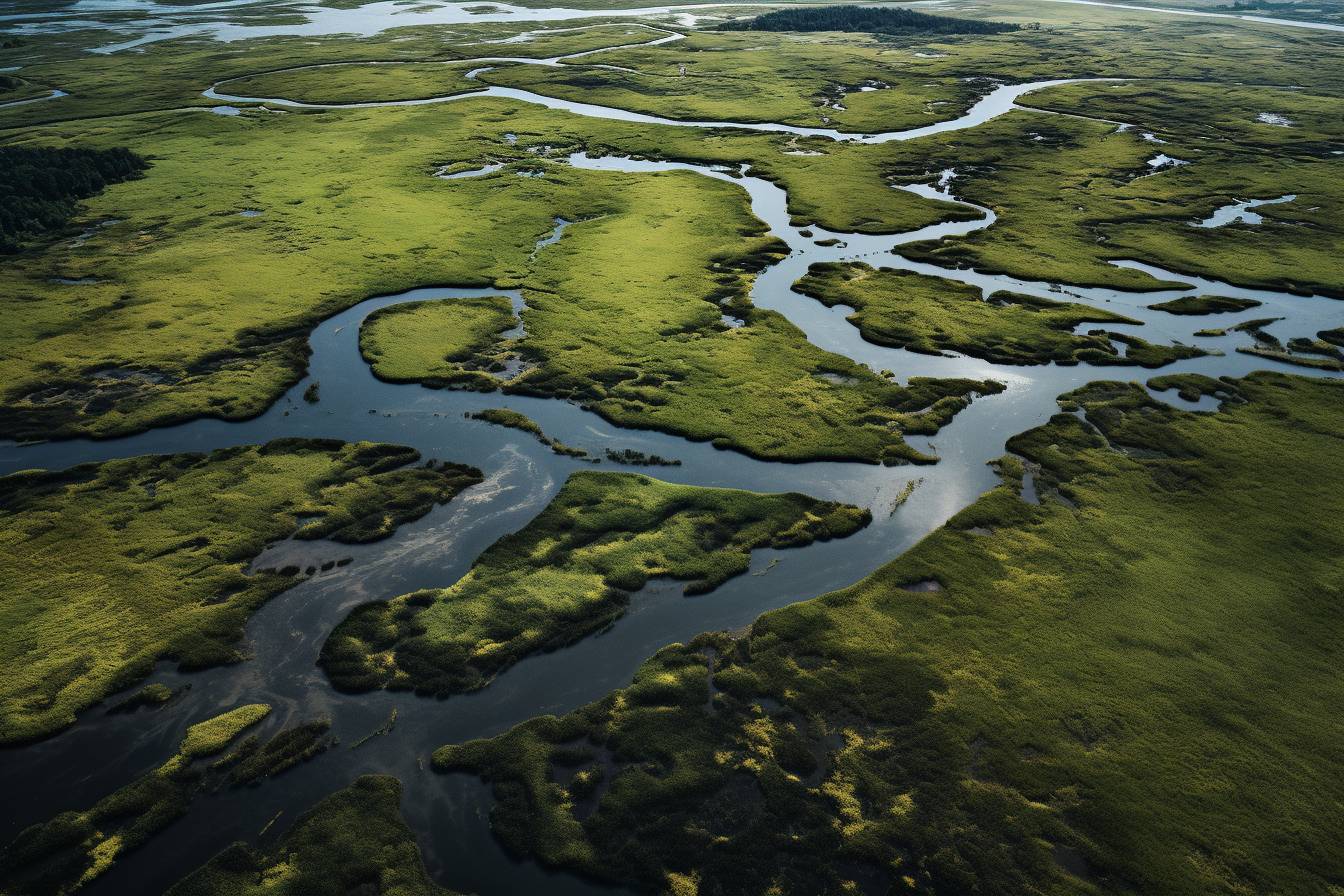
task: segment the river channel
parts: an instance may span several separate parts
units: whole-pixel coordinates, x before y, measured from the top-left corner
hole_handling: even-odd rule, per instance
[[[279,831],[302,810],[366,772],[393,773],[407,784],[402,810],[417,834],[433,878],[453,891],[493,894],[620,892],[508,858],[488,833],[489,789],[472,777],[429,772],[430,752],[444,744],[491,736],[538,714],[562,714],[628,683],[639,664],[661,647],[704,631],[742,627],[767,610],[853,584],[905,550],[998,481],[986,464],[1003,453],[1006,438],[1047,420],[1060,393],[1097,379],[1145,379],[1154,373],[1139,368],[1007,367],[957,355],[926,356],[864,342],[842,308],[828,309],[790,289],[813,262],[854,260],[945,277],[990,292],[1001,289],[1088,304],[1134,317],[1142,326],[1116,327],[1154,342],[1185,341],[1203,323],[1146,309],[1152,303],[1203,293],[1258,300],[1258,309],[1215,318],[1221,328],[1252,318],[1285,317],[1272,328],[1283,340],[1340,324],[1336,301],[1239,288],[1122,261],[1176,287],[1141,293],[1069,287],[915,263],[893,253],[902,243],[987,227],[994,213],[982,207],[980,221],[938,225],[895,237],[834,233],[812,226],[808,238],[790,223],[783,190],[766,180],[721,168],[574,154],[568,165],[649,174],[690,169],[745,190],[754,212],[793,252],[756,278],[751,301],[788,317],[816,345],[905,380],[912,376],[991,378],[1007,384],[1005,393],[977,399],[933,438],[911,437],[913,446],[940,459],[934,466],[892,468],[841,463],[771,464],[660,433],[620,429],[568,402],[387,384],[374,378],[357,350],[359,324],[373,310],[402,302],[496,293],[489,289],[427,288],[370,299],[325,321],[312,332],[310,374],[265,414],[241,424],[204,420],[111,441],[76,440],[25,447],[0,443],[0,473],[151,453],[202,451],[289,436],[385,441],[414,446],[425,457],[469,463],[482,468],[487,480],[382,542],[353,547],[323,542],[281,542],[257,565],[316,564],[352,555],[352,564],[319,573],[268,604],[248,623],[243,664],[185,675],[164,663],[149,681],[193,686],[184,700],[160,711],[108,717],[95,707],[67,732],[34,746],[0,752],[0,787],[7,797],[0,842],[62,810],[80,809],[166,761],[189,726],[238,703],[267,702],[276,708],[260,733],[319,715],[330,716],[341,746],[252,790],[201,795],[188,814],[87,889],[90,894],[159,893],[234,840],[250,841],[280,811]],[[526,659],[479,692],[438,700],[382,692],[352,696],[333,692],[314,662],[326,635],[356,603],[454,583],[485,547],[534,518],[572,472],[592,466],[558,455],[525,434],[465,418],[473,410],[503,406],[525,413],[555,439],[599,454],[604,448],[630,448],[683,462],[645,471],[672,482],[776,492],[795,491],[872,508],[874,523],[855,537],[795,550],[755,552],[751,571],[709,594],[688,598],[674,582],[652,581],[612,630],[551,654]],[[1018,96],[1058,81],[997,88],[958,120],[903,133],[837,136],[875,142],[970,127],[1011,111]],[[1250,334],[1233,334],[1215,341],[1227,354],[1171,364],[1160,371],[1238,376],[1267,367],[1303,370],[1232,350],[1253,343]],[[733,122],[675,122],[494,87],[485,92],[585,115],[630,121],[807,133],[812,129]],[[956,171],[931,172],[931,184],[906,189],[955,203]],[[397,710],[396,731],[353,749],[349,746],[382,725]],[[1168,393],[1159,397],[1183,408],[1215,410],[1211,398],[1191,405]],[[311,405],[300,397],[312,382],[321,382],[321,401]],[[918,484],[908,501],[893,512],[893,503],[911,480]],[[212,92],[222,102],[261,102]],[[506,169],[477,176],[517,177]]]

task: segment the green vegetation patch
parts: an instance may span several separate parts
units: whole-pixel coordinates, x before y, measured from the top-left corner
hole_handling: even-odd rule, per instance
[[[1260,306],[1261,302],[1255,300],[1206,295],[1189,296],[1147,306],[1150,309],[1163,311],[1176,315],[1203,315],[1242,311]]]
[[[470,417],[498,425],[521,430],[532,434],[542,443],[552,448],[555,453],[575,457],[587,457],[587,451],[567,446],[546,436],[540,426],[521,413],[508,409],[486,409],[481,411],[470,413]]]
[[[480,64],[469,64],[399,62],[395,63],[360,63],[336,64],[277,71],[230,80],[216,86],[219,93],[235,96],[275,98],[314,105],[415,100],[455,95],[485,89],[485,84],[464,78],[466,73]]]
[[[336,741],[322,739],[332,726],[329,720],[320,718],[283,729],[263,745],[255,735],[249,737],[232,752],[212,765],[210,771],[222,774],[214,789],[255,785],[296,765],[310,760],[323,752]]]
[[[511,358],[510,345],[500,344],[500,335],[518,324],[508,297],[502,296],[451,298],[394,305],[371,313],[361,325],[359,342],[362,355],[380,379],[398,383],[419,382],[432,387],[452,386],[488,392],[498,387],[499,382],[488,373],[504,369],[504,361]]]
[[[538,717],[497,738],[437,750],[435,768],[479,772],[496,784],[492,829],[511,852],[655,893],[709,884],[719,893],[842,893],[857,882],[930,892],[1326,892],[1344,873],[1344,847],[1335,833],[1344,787],[1344,750],[1338,737],[1344,689],[1337,672],[1344,579],[1336,559],[1344,549],[1344,383],[1260,372],[1239,380],[1165,377],[1163,385],[1234,396],[1218,414],[1183,412],[1152,399],[1140,384],[1095,383],[1062,397],[1088,420],[1066,413],[1009,441],[1009,449],[1033,465],[1039,506],[1020,497],[1023,465],[1012,455],[1000,462],[1006,481],[893,562],[852,588],[762,615],[738,642],[717,633],[664,649],[642,667],[632,685],[563,718]]]
[[[344,690],[409,689],[441,695],[478,689],[523,657],[561,647],[611,625],[628,608],[629,594],[657,575],[687,580],[686,594],[703,593],[748,570],[751,549],[793,547],[852,534],[872,520],[868,510],[793,493],[776,495],[668,484],[638,474],[579,472],[573,474],[544,511],[523,529],[496,542],[477,559],[469,573],[451,588],[365,604],[353,611],[330,635],[318,660],[337,687]]]
[[[1206,135],[1198,122],[1226,105],[1223,85],[1129,82],[1061,86],[1030,95],[1030,101],[1071,116],[1014,112],[958,135],[954,149],[927,139],[908,142],[891,151],[893,168],[915,178],[948,166],[966,173],[956,181],[958,196],[993,208],[999,215],[993,227],[968,235],[902,245],[901,255],[950,267],[961,266],[1035,280],[1130,289],[1154,289],[1159,285],[1150,275],[1112,265],[1113,260],[1136,259],[1173,271],[1261,289],[1344,298],[1344,279],[1334,257],[1344,223],[1333,211],[1344,201],[1344,158],[1332,154],[1344,132],[1326,111],[1338,106],[1337,89],[1302,93],[1265,87],[1241,89],[1246,106],[1302,118],[1300,128],[1264,123],[1248,108],[1241,124]],[[1288,200],[1258,207],[1261,223],[1198,227],[1218,209],[1249,198]],[[1128,96],[1162,97],[1162,125],[1140,114]],[[1162,155],[1188,164],[1154,166]],[[1143,137],[1145,126],[1163,143],[1157,146]],[[1115,122],[1136,123],[1141,125],[1118,131]],[[1096,116],[1108,121],[1089,121],[1072,115]]]
[[[0,887],[11,896],[64,896],[76,892],[107,871],[120,855],[139,847],[186,812],[206,779],[207,770],[193,762],[224,749],[230,740],[268,714],[270,706],[261,704],[242,707],[191,727],[179,753],[165,764],[97,802],[90,810],[64,812],[50,820],[25,829],[0,855]]]
[[[240,419],[258,414],[304,375],[308,333],[321,320],[368,297],[433,284],[527,288],[527,356],[542,368],[522,377],[541,395],[582,395],[613,422],[704,438],[777,460],[918,460],[901,438],[903,415],[947,398],[939,413],[912,421],[925,433],[947,419],[977,384],[925,382],[910,391],[883,382],[844,358],[818,350],[780,316],[757,310],[750,325],[728,336],[714,305],[731,297],[744,306],[753,273],[784,249],[751,214],[744,190],[694,173],[640,174],[576,170],[528,149],[555,148],[717,158],[774,157],[768,174],[798,193],[797,213],[833,204],[838,222],[886,230],[936,221],[948,206],[880,186],[882,174],[859,153],[836,158],[780,156],[777,136],[751,135],[724,141],[696,130],[587,119],[508,100],[473,98],[455,104],[297,114],[117,116],[14,135],[24,143],[128,146],[155,155],[151,176],[111,188],[88,203],[90,235],[81,246],[50,244],[26,250],[5,265],[1,279],[0,434],[20,439],[118,435],[201,416]],[[437,168],[510,162],[495,175],[444,181],[433,176]],[[646,358],[652,374],[632,396],[610,394]],[[652,379],[692,382],[660,390],[658,408],[638,396]],[[556,217],[576,222],[559,242],[536,251],[537,241],[554,231]],[[413,352],[426,365],[442,360],[428,344]],[[814,373],[834,373],[858,383],[824,384]],[[798,420],[789,432],[774,432],[783,419]],[[773,380],[752,393],[763,369]]]
[[[783,315],[753,307],[748,296],[754,272],[774,260],[781,246],[750,212],[747,195],[737,187],[688,172],[608,176],[602,214],[567,227],[562,240],[541,250],[524,288],[526,336],[517,347],[536,367],[504,387],[507,392],[576,400],[618,426],[661,430],[772,461],[845,460],[876,462],[930,462],[903,441],[902,432],[934,432],[969,402],[971,392],[997,392],[998,384],[913,378],[906,387],[897,386],[847,358],[817,349]],[[738,328],[722,323],[725,312],[745,322]]]
[[[227,713],[190,727],[179,749],[179,753],[188,759],[197,759],[219,752],[245,728],[258,722],[270,712],[271,708],[268,704],[251,704],[234,709]]]
[[[25,241],[61,227],[75,214],[77,201],[96,195],[107,186],[139,176],[150,165],[144,158],[124,148],[99,150],[70,148],[0,147],[0,253],[17,253]]]
[[[365,775],[343,790],[329,796],[299,816],[278,843],[267,851],[253,850],[242,842],[234,844],[170,889],[167,896],[296,896],[303,894],[361,893],[371,896],[453,896],[428,878],[415,836],[399,812],[402,782],[391,776]]]
[[[981,289],[932,276],[886,268],[875,269],[865,263],[814,263],[806,276],[794,284],[794,290],[817,299],[827,306],[846,305],[856,309],[848,318],[867,341],[932,355],[951,350],[996,363],[1025,365],[1050,363],[1137,364],[1156,366],[1205,353],[1181,346],[1155,346],[1131,336],[1119,337],[1098,329],[1083,337],[1072,332],[1083,322],[1135,324],[1139,322],[1118,314],[1076,303],[1061,302],[1001,291],[982,299]],[[1112,343],[1113,338],[1137,349],[1120,356]]]
[[[826,6],[812,8],[782,9],[755,16],[749,19],[726,22],[718,26],[719,30],[729,31],[860,32],[902,35],[919,34],[995,34],[1019,30],[1020,25],[929,14],[901,8],[846,6]]]
[[[77,466],[61,472],[27,471],[0,479],[0,505],[6,512],[0,532],[0,579],[6,583],[0,614],[0,629],[9,634],[0,650],[0,742],[15,743],[53,733],[75,722],[75,713],[151,674],[155,662],[173,658],[188,670],[241,659],[234,647],[250,614],[298,580],[269,570],[247,575],[243,569],[270,542],[289,536],[363,542],[387,535],[481,479],[478,470],[458,465],[401,469],[420,456],[413,449],[383,444],[286,439],[260,446],[239,446],[214,452],[140,457]],[[294,533],[298,516],[320,517]]]

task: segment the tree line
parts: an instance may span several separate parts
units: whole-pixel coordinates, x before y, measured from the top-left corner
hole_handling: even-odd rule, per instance
[[[923,13],[905,9],[850,6],[831,6],[780,10],[760,15],[748,20],[724,23],[718,29],[726,31],[788,31],[807,32],[826,31],[861,32],[900,35],[911,34],[993,34],[1018,30],[1019,26],[1014,24],[973,20]]]
[[[24,240],[63,226],[75,213],[78,201],[96,195],[107,186],[136,177],[150,165],[144,158],[124,148],[101,150],[41,147],[0,147],[0,253],[15,253],[20,249]]]

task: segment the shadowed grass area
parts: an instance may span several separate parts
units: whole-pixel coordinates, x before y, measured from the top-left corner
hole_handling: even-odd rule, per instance
[[[576,472],[538,517],[518,532],[500,539],[475,560],[471,572],[451,588],[365,604],[353,611],[329,636],[319,660],[338,689],[356,691],[388,688],[444,695],[478,689],[523,657],[561,647],[613,624],[628,608],[629,594],[657,575],[687,580],[686,594],[701,594],[748,570],[751,549],[793,547],[852,534],[872,520],[868,511],[795,493],[776,495],[668,484],[638,474]]]
[[[452,298],[395,305],[371,313],[360,327],[359,341],[361,354],[379,379],[400,383],[418,382],[431,386],[453,386],[489,391],[498,387],[499,382],[483,371],[508,351],[504,345],[495,351],[500,335],[518,324],[509,299],[503,296]]]
[[[0,743],[15,743],[51,734],[73,723],[77,712],[149,676],[156,661],[175,658],[184,668],[198,668],[241,659],[235,647],[252,612],[300,579],[271,571],[248,574],[243,570],[267,543],[291,535],[356,543],[383,537],[480,480],[479,471],[455,464],[399,470],[420,456],[413,449],[383,444],[290,439],[199,454],[148,456],[76,466],[61,472],[28,471],[0,479],[0,504],[6,515],[0,534],[0,579],[6,583],[0,610],[0,629],[8,633],[0,652]],[[298,516],[321,516],[296,531]]]
[[[223,750],[231,740],[271,712],[267,704],[242,706],[189,728],[178,754],[165,764],[99,801],[88,811],[63,813],[46,822],[25,829],[0,855],[0,885],[8,896],[64,896],[78,891],[111,868],[118,856],[144,845],[153,836],[186,813],[206,777],[206,769],[192,763]]]
[[[1123,341],[1133,349],[1121,358],[1108,335],[1075,335],[1074,330],[1083,322],[1135,324],[1139,321],[1093,307],[1001,291],[982,299],[980,288],[917,273],[884,268],[876,269],[864,263],[811,265],[807,276],[793,284],[795,290],[818,300],[828,307],[846,305],[856,309],[847,319],[858,328],[867,341],[932,355],[950,350],[1002,364],[1086,363],[1097,365],[1139,365],[1153,367],[1204,354],[1201,350],[1180,346],[1156,346],[1126,334]]]
[[[658,652],[627,688],[560,719],[539,717],[497,738],[437,750],[435,768],[479,772],[496,783],[492,829],[511,852],[653,892],[840,894],[862,883],[876,892],[1083,893],[1330,892],[1344,876],[1344,848],[1336,835],[1344,793],[1344,751],[1338,737],[1344,694],[1338,673],[1344,521],[1337,497],[1344,485],[1344,383],[1260,372],[1239,380],[1167,376],[1157,385],[1227,395],[1220,413],[1189,413],[1153,400],[1139,384],[1095,383],[1062,397],[1063,406],[1084,409],[1088,423],[1068,413],[1008,441],[1010,450],[1034,464],[1038,506],[1019,497],[1022,465],[1011,455],[999,463],[1006,480],[905,554],[854,587],[765,614],[740,641],[714,633]]]
[[[166,896],[294,896],[302,894],[360,894],[364,896],[453,896],[428,878],[413,831],[406,825],[399,810],[403,784],[393,776],[363,775],[345,789],[330,795],[299,816],[278,843],[265,850],[249,849],[245,843],[234,844],[170,889]]]
[[[818,8],[784,9],[765,13],[744,21],[736,20],[719,26],[720,30],[783,32],[848,32],[904,35],[909,34],[994,34],[1019,30],[1017,25],[960,18],[943,14],[932,15],[907,9],[843,5]]]
[[[1205,295],[1189,296],[1147,306],[1150,309],[1166,311],[1171,314],[1192,316],[1238,312],[1263,304],[1255,300]]]

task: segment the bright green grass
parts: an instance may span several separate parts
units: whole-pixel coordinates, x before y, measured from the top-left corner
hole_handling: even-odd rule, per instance
[[[179,753],[188,759],[197,759],[220,752],[240,731],[264,718],[272,708],[266,704],[252,704],[243,706],[209,720],[190,727],[179,749]]]
[[[512,852],[651,891],[695,892],[696,881],[721,893],[840,893],[874,872],[897,892],[1066,893],[1330,893],[1344,876],[1344,847],[1337,836],[1344,785],[1339,654],[1344,523],[1337,497],[1344,485],[1344,384],[1259,372],[1241,380],[1164,376],[1157,385],[1230,395],[1218,414],[1182,412],[1151,399],[1139,384],[1097,383],[1065,396],[1062,405],[1085,408],[1089,424],[1067,413],[1008,442],[1010,449],[1037,465],[1038,506],[1019,498],[1022,467],[1013,456],[1000,462],[1006,480],[911,550],[854,587],[761,616],[743,641],[712,634],[662,651],[642,667],[631,687],[560,719],[540,717],[497,738],[438,750],[435,767],[482,772],[497,785],[491,828]],[[600,772],[603,755],[615,762],[615,774],[592,815],[574,813]],[[1054,858],[1075,852],[1090,868],[1090,883],[1068,874]],[[709,648],[715,649],[713,710],[706,711]],[[588,763],[593,773],[566,787],[569,772]],[[928,581],[941,590],[905,591]]]
[[[631,126],[580,118],[509,101],[466,99],[459,105],[298,114],[131,116],[28,133],[28,141],[138,147],[154,155],[154,166],[144,179],[115,187],[89,203],[87,220],[124,219],[99,231],[77,250],[58,244],[17,255],[0,273],[6,328],[0,336],[0,370],[5,376],[0,432],[21,438],[124,433],[204,415],[236,419],[256,415],[303,374],[307,332],[320,320],[370,295],[443,284],[529,286],[528,350],[540,366],[524,382],[544,394],[579,392],[613,422],[726,440],[734,448],[778,459],[922,459],[901,441],[902,415],[946,399],[939,416],[917,420],[924,429],[948,418],[975,384],[925,382],[905,391],[807,343],[801,332],[771,312],[751,312],[753,325],[727,334],[711,301],[746,295],[750,275],[734,269],[759,265],[778,244],[764,238],[741,189],[688,172],[646,176],[580,171],[536,159],[527,145],[654,147],[688,156],[723,142],[684,129]],[[646,353],[653,376],[688,381],[684,392],[668,389],[667,407],[644,406],[638,395],[611,394]],[[494,176],[447,181],[431,176],[438,166],[493,160],[521,163]],[[817,201],[873,191],[876,172],[866,169],[813,195]],[[911,199],[923,219],[936,219],[942,205],[881,187],[876,193],[898,216]],[[553,229],[555,217],[582,221],[533,259],[535,242]],[[801,408],[793,432],[771,433],[784,408]],[[772,370],[771,388],[756,396],[736,386]],[[812,375],[832,371],[860,381],[836,386]],[[743,137],[754,152],[773,146],[778,137]],[[797,180],[821,185],[827,169],[820,167]],[[518,177],[518,169],[546,168],[545,178]],[[79,287],[50,282],[53,278],[98,280]]]
[[[0,52],[0,60],[22,57],[24,77],[36,92],[59,88],[71,95],[54,101],[0,110],[0,128],[138,112],[219,105],[201,94],[216,82],[254,76],[262,85],[293,84],[307,90],[340,88],[345,101],[378,100],[379,75],[367,72],[342,84],[307,67],[340,63],[411,62],[421,87],[441,83],[425,76],[436,70],[431,64],[490,54],[540,58],[646,41],[665,35],[640,25],[604,24],[599,18],[590,28],[560,27],[526,41],[506,44],[481,43],[536,29],[541,23],[487,23],[446,26],[406,26],[365,37],[346,34],[269,38],[222,43],[188,38],[155,42],[138,51],[100,54],[76,48],[101,46],[119,40],[104,30],[28,36],[25,48]],[[233,81],[220,89],[225,93],[244,95]],[[465,87],[455,66],[448,81]],[[336,73],[348,76],[359,71],[349,64]],[[298,99],[282,92],[253,94]]]
[[[1268,88],[1242,89],[1263,109],[1279,109],[1303,119],[1302,129],[1258,124],[1248,108],[1230,114],[1250,116],[1240,129],[1228,126],[1209,139],[1199,122],[1216,116],[1224,101],[1223,87],[1140,83],[1075,85],[1032,94],[1032,102],[1125,121],[1137,118],[1143,126],[1118,133],[1114,125],[1017,111],[960,136],[956,149],[931,148],[925,140],[897,147],[891,157],[913,176],[931,168],[974,165],[956,183],[959,196],[993,207],[1000,215],[994,226],[974,234],[901,247],[901,254],[945,265],[962,265],[1039,280],[1130,288],[1155,288],[1155,281],[1142,273],[1110,266],[1111,259],[1138,259],[1173,270],[1252,287],[1344,297],[1344,277],[1334,258],[1344,225],[1333,211],[1344,199],[1344,158],[1330,154],[1344,132],[1315,109],[1328,108],[1336,94],[1290,92]],[[1259,208],[1265,223],[1205,228],[1190,226],[1220,207],[1245,198],[1275,198],[1295,193],[1296,201]],[[1145,163],[1160,153],[1192,163],[1155,172]],[[1169,108],[1160,128],[1144,111],[1159,93]],[[1154,145],[1141,139],[1142,128],[1151,126],[1168,144]]]
[[[905,389],[838,355],[816,349],[779,313],[752,308],[747,297],[750,275],[776,248],[735,187],[687,171],[658,174],[614,174],[605,179],[608,191],[602,214],[568,227],[560,241],[541,250],[524,289],[526,336],[517,347],[537,368],[505,386],[506,391],[579,400],[618,426],[663,430],[770,460],[926,461],[900,438],[900,432],[940,425],[964,405],[969,391],[993,391],[998,387],[966,381],[913,380]],[[747,323],[736,329],[722,323],[720,302]],[[931,405],[938,409],[932,421],[910,415]],[[852,381],[836,383],[820,376],[829,373]]]
[[[704,593],[747,570],[752,548],[791,547],[851,534],[869,523],[872,515],[853,506],[819,501],[797,493],[775,495],[667,484],[638,474],[581,472],[573,474],[545,510],[522,530],[499,540],[476,560],[470,573],[449,589],[421,592],[360,606],[336,628],[324,646],[319,660],[338,688],[359,691],[381,688],[410,689],[440,695],[478,689],[523,657],[561,647],[611,625],[629,606],[628,592],[641,589],[650,577],[665,576],[688,581],[687,594]]]
[[[369,893],[384,896],[452,896],[429,879],[413,832],[398,811],[403,788],[399,779],[381,775],[364,775],[344,789],[325,798],[298,817],[277,844],[265,851],[253,850],[241,842],[230,847],[168,891],[168,896],[296,896],[307,894]]]
[[[831,307],[841,303],[856,309],[849,318],[867,341],[932,355],[949,350],[1003,364],[1087,363],[1156,366],[1204,353],[1184,346],[1155,346],[1131,336],[1125,341],[1140,350],[1119,358],[1108,336],[1079,336],[1072,331],[1081,323],[1138,323],[1121,315],[1075,303],[1060,302],[1000,291],[982,299],[981,290],[936,277],[886,268],[876,269],[864,263],[811,265],[807,276],[794,284],[794,289]]]
[[[67,896],[78,891],[107,871],[120,855],[142,846],[154,835],[185,814],[203,784],[208,770],[193,762],[222,751],[229,742],[268,713],[270,706],[259,704],[241,707],[191,727],[179,753],[162,766],[100,800],[86,811],[68,811],[26,829],[0,853],[0,888],[14,896]]]
[[[508,353],[506,346],[497,346],[500,335],[518,324],[510,302],[505,296],[442,299],[397,305],[375,311],[366,318],[360,329],[360,351],[377,377],[392,382],[420,382],[429,385],[456,385],[488,391],[498,388],[498,382],[481,370]]]
[[[75,713],[145,678],[159,660],[175,659],[189,669],[242,659],[235,647],[252,612],[297,581],[291,574],[242,572],[267,543],[294,533],[297,516],[322,516],[301,529],[296,537],[362,542],[386,535],[479,480],[479,471],[447,463],[432,469],[396,469],[419,458],[414,449],[366,443],[279,440],[261,448],[244,446],[203,454],[149,456],[77,466],[62,472],[25,471],[0,480],[0,504],[6,512],[0,531],[0,579],[6,583],[0,609],[0,629],[7,633],[0,654],[0,743],[15,743],[51,734],[75,722]]]
[[[376,101],[410,100],[446,96],[486,89],[482,83],[465,79],[465,74],[477,65],[473,63],[352,63],[274,72],[231,80],[219,86],[219,93],[250,97],[276,97],[309,104],[343,104]]]

